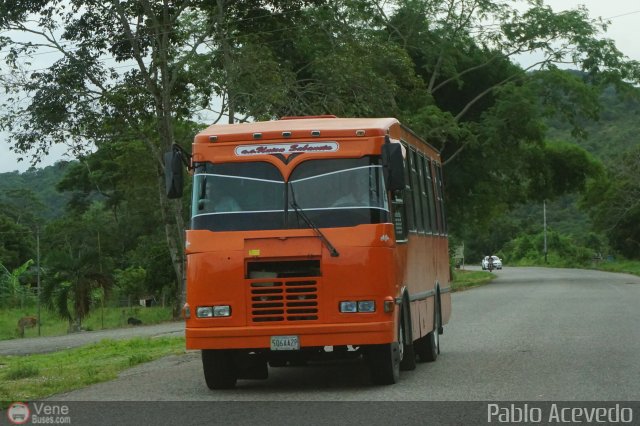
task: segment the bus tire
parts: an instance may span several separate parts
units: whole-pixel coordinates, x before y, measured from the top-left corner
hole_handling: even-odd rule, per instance
[[[434,317],[434,328],[431,332],[417,340],[414,345],[417,354],[421,362],[435,362],[440,352],[439,341],[439,330],[441,327],[441,321],[439,308],[439,304],[436,302]]]
[[[205,381],[209,389],[213,390],[220,389],[230,389],[235,387],[238,376],[233,351],[227,350],[202,350],[201,353]]]
[[[399,345],[402,345],[402,349],[400,365],[400,370],[405,371],[415,370],[416,366],[416,355],[412,339],[412,335],[410,325],[410,317],[404,314],[410,311],[404,309],[401,313],[400,329],[398,331],[399,341]]]
[[[370,346],[367,351],[367,360],[369,365],[370,373],[373,383],[377,385],[388,385],[396,383],[399,380],[401,356],[398,342],[395,342],[387,344],[375,345]]]

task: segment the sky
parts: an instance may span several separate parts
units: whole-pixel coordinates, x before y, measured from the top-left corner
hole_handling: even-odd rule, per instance
[[[605,37],[614,40],[619,50],[631,59],[640,60],[640,44],[637,36],[640,32],[640,3],[636,0],[546,0],[545,3],[551,6],[556,11],[573,9],[580,5],[586,6],[592,18],[602,17],[611,21]],[[30,167],[29,158],[25,158],[22,162],[17,162],[17,156],[9,150],[10,142],[8,135],[0,132],[0,173],[15,171],[23,172]],[[65,154],[65,147],[52,147],[50,154],[40,163],[38,167],[50,165],[61,159],[71,160],[72,158]]]

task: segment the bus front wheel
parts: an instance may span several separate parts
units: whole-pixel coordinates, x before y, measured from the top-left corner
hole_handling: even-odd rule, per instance
[[[410,328],[410,316],[405,314],[408,310],[403,309],[401,313],[401,318],[400,327],[398,331],[399,345],[401,345],[401,353],[400,370],[405,371],[415,370],[416,366],[416,354],[412,338],[412,334]]]
[[[399,379],[401,358],[399,342],[393,342],[388,344],[374,345],[370,346],[367,351],[367,358],[370,372],[373,383],[377,385],[388,385],[396,383]]]
[[[233,351],[227,350],[202,350],[201,353],[205,381],[209,389],[229,389],[235,387],[237,381],[238,375]]]

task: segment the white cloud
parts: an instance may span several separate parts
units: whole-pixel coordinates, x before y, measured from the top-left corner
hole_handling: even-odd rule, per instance
[[[17,171],[22,172],[28,170],[31,166],[31,162],[29,157],[24,157],[22,161],[18,161],[19,156],[10,150],[9,139],[5,133],[0,133],[0,173]],[[71,158],[67,153],[67,146],[52,146],[49,153],[36,167],[43,167],[55,164],[57,161],[64,160],[70,160]]]

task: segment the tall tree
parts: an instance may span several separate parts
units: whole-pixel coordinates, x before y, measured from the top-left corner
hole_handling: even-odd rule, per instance
[[[6,62],[13,72],[2,77],[2,82],[9,96],[0,119],[0,126],[12,133],[15,151],[24,154],[31,153],[36,162],[55,143],[68,145],[75,154],[83,154],[94,145],[108,144],[111,140],[136,138],[145,144],[149,156],[155,160],[159,202],[163,216],[167,244],[178,284],[182,282],[184,221],[181,200],[169,201],[162,194],[163,154],[177,142],[184,143],[191,138],[178,133],[177,124],[211,108],[212,94],[228,98],[234,86],[228,59],[230,34],[226,24],[242,13],[258,8],[270,9],[273,14],[302,7],[306,1],[258,0],[231,3],[196,0],[130,0],[120,1],[74,0],[67,2],[38,0],[31,2],[5,2],[0,5],[0,28],[11,31],[0,38],[0,49],[6,52]],[[59,58],[49,66],[30,68],[28,59],[43,50],[58,53]],[[183,288],[177,285],[176,300],[184,299]],[[233,102],[222,105],[234,114]],[[205,67],[212,60],[224,66]],[[212,59],[203,60],[202,50]]]
[[[82,214],[72,212],[63,218],[55,220],[48,225],[44,233],[43,244],[44,261],[47,266],[44,278],[42,298],[60,316],[68,320],[71,330],[79,330],[83,320],[90,312],[94,290],[109,292],[113,281],[111,274],[113,267],[113,260],[109,255],[112,250],[108,250],[109,244],[113,245],[115,236],[113,220],[108,212],[96,204]]]
[[[0,212],[0,264],[2,264],[8,269],[12,270],[18,267],[28,260],[35,258],[35,242],[33,230],[23,225],[18,224],[13,217]]]
[[[640,257],[640,146],[637,146],[621,154],[617,160],[611,163],[607,179],[601,179],[592,181],[582,203],[588,208],[596,227],[607,235],[611,245],[627,257],[636,259]]]

